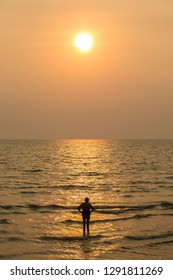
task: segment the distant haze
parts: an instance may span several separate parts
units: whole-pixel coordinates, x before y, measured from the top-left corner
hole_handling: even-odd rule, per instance
[[[169,0],[97,0],[93,1],[69,0],[7,0],[0,3],[0,138],[95,138],[173,138],[173,1]],[[92,49],[85,54],[78,51],[73,44],[75,36],[81,32],[89,32],[93,37],[94,44]]]

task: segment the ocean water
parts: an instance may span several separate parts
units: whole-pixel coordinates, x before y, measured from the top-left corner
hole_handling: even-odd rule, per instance
[[[168,140],[143,141],[79,140],[40,141],[32,140],[12,141],[0,140],[0,259],[89,259],[167,259],[173,259],[173,140]],[[82,237],[82,222],[81,215],[77,210],[77,206],[83,201],[85,197],[89,197],[96,210],[91,214],[90,229],[90,237]]]

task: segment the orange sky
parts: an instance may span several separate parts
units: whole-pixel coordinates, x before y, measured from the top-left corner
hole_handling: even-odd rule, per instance
[[[8,0],[0,2],[0,44],[1,48],[0,57],[0,99],[0,138],[173,138],[173,131],[172,127],[173,119],[173,81],[172,77],[173,69],[173,2],[169,0],[155,0],[151,1],[127,0],[88,1],[72,0]],[[81,32],[88,32],[92,34],[94,42],[93,48],[88,53],[82,53],[74,47],[75,36]]]

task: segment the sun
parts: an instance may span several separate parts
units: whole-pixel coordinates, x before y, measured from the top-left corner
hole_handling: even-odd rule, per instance
[[[92,37],[90,34],[86,33],[82,33],[78,35],[77,36],[74,43],[76,47],[82,51],[84,51],[84,52],[89,50],[89,48],[90,50],[93,44]]]

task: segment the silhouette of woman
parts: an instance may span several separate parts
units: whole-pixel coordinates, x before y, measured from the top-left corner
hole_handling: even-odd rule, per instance
[[[89,198],[85,198],[85,202],[81,203],[81,204],[78,208],[78,210],[81,214],[82,212],[83,224],[83,233],[84,237],[86,234],[86,230],[85,232],[86,226],[87,224],[87,234],[89,237],[89,227],[90,215],[93,210],[94,212],[94,208],[89,202]]]

